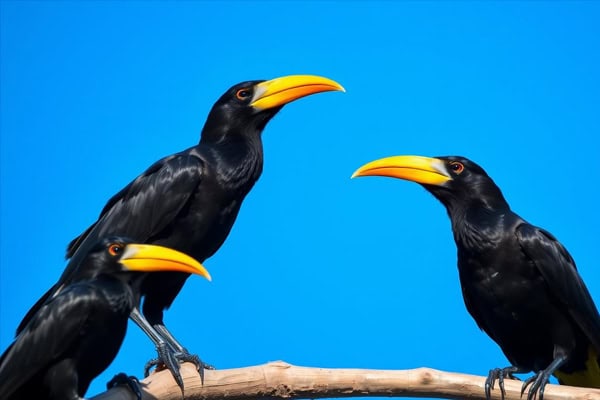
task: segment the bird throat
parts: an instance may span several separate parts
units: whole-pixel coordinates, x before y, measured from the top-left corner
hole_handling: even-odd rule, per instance
[[[498,226],[501,226],[504,222],[504,213],[485,207],[477,206],[466,209],[455,210],[451,213],[449,212],[452,223],[452,229],[456,243],[468,248],[484,249],[489,246],[495,246],[500,238]]]
[[[262,173],[263,165],[263,150],[261,138],[258,134],[256,137],[238,137],[232,140],[225,140],[214,146],[214,150],[218,153],[214,157],[218,160],[217,167],[217,177],[221,185],[227,189],[245,192],[249,192]]]

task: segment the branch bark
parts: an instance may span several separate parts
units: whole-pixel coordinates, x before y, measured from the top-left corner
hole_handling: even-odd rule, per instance
[[[455,399],[478,399],[485,400],[484,387],[485,377],[440,371],[428,368],[404,370],[332,369],[300,367],[277,361],[263,365],[223,370],[206,370],[204,385],[201,384],[199,376],[193,365],[188,363],[182,365],[181,370],[185,386],[185,399],[196,400],[306,399],[349,397],[421,397]],[[164,370],[156,373],[141,381],[143,400],[182,400],[182,394],[169,371]],[[600,400],[600,390],[553,385],[547,385],[543,400]],[[117,387],[92,398],[92,400],[135,400],[134,394],[125,387]],[[506,393],[505,400],[522,400],[520,393],[522,382],[509,380],[505,382]],[[501,399],[501,391],[496,387],[492,392],[492,399]]]

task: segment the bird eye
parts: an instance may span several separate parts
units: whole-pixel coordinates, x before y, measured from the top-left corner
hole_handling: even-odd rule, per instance
[[[464,169],[464,165],[462,163],[458,162],[451,162],[450,164],[450,168],[454,173],[458,174],[462,173]]]
[[[110,244],[108,248],[108,251],[111,256],[115,256],[119,255],[122,251],[123,250],[123,246],[120,244]]]
[[[245,88],[243,89],[241,89],[236,92],[236,97],[240,100],[244,100],[248,99],[252,95],[250,90]]]

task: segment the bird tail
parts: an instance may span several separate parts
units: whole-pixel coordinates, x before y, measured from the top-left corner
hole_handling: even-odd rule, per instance
[[[583,387],[594,388],[600,388],[600,356],[593,346],[590,346],[588,352],[588,357],[585,364],[585,369],[568,373],[557,371],[553,374],[558,378],[559,383],[563,385]]]

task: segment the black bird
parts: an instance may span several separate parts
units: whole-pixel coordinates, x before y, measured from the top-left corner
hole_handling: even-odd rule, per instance
[[[144,272],[165,271],[177,271],[202,275],[210,280],[210,276],[201,264],[185,254],[160,246],[133,243],[123,238],[109,238],[96,243],[81,259],[80,265],[72,271],[70,283],[38,309],[0,359],[0,399],[7,400],[34,399],[45,400],[82,399],[92,380],[108,367],[117,354],[125,335],[129,314],[139,300],[139,285]]]
[[[544,388],[551,375],[555,375],[561,384],[576,386],[600,388],[600,315],[569,253],[552,234],[529,223],[513,212],[498,187],[479,165],[463,157],[454,156],[431,158],[415,156],[397,156],[377,160],[360,167],[353,176],[385,176],[403,179],[419,183],[445,206],[449,215],[457,249],[459,277],[466,307],[478,325],[499,345],[511,364],[509,367],[492,369],[486,382],[486,396],[490,399],[490,392],[497,379],[504,398],[504,377],[514,378],[512,374],[534,371],[535,375],[525,381],[522,388],[522,394],[531,383],[527,399],[543,398]]]
[[[159,244],[181,251],[202,262],[218,250],[231,230],[243,200],[259,177],[263,167],[263,150],[261,134],[269,120],[286,104],[307,95],[328,91],[344,91],[338,83],[323,77],[303,75],[283,77],[267,81],[251,81],[240,83],[227,90],[213,106],[202,130],[199,144],[183,151],[159,160],[108,201],[96,222],[69,244],[67,254],[71,261],[56,284],[35,304],[18,329],[19,332],[40,306],[70,282],[74,264],[79,265],[79,260],[99,238],[114,235],[129,237],[137,242]],[[163,324],[163,311],[170,306],[190,274],[169,272],[147,276],[142,283],[141,292],[144,297],[142,315],[136,306],[130,316],[155,343],[159,356],[155,363],[164,363],[172,372],[179,385],[183,388],[178,360],[195,362],[202,377],[204,364],[175,340]]]

